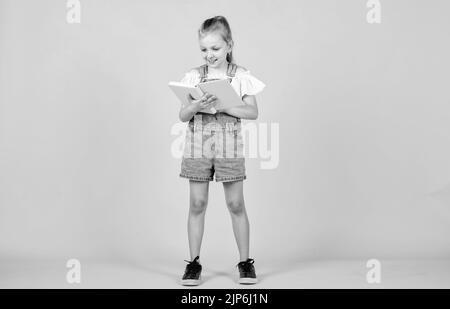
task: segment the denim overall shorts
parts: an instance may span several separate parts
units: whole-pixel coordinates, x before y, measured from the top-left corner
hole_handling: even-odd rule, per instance
[[[197,181],[212,181],[215,173],[216,182],[225,182],[242,180],[246,179],[245,168],[245,159],[243,153],[243,142],[241,128],[241,119],[222,112],[212,114],[197,112],[190,120],[187,126],[185,144],[181,167],[180,177],[186,178]],[[200,82],[208,81],[213,79],[207,79],[207,64],[198,68],[201,78]],[[237,67],[235,64],[228,64],[227,77],[231,81],[235,74]]]

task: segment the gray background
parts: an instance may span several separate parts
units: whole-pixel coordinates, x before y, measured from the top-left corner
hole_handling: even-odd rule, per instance
[[[187,70],[202,63],[195,32],[203,20],[218,14],[227,16],[233,31],[236,62],[245,67],[268,86],[258,97],[260,115],[256,123],[279,123],[279,165],[275,170],[260,169],[261,158],[247,160],[247,179],[244,184],[245,199],[251,226],[251,256],[258,260],[276,261],[335,258],[448,258],[450,253],[450,158],[449,53],[450,5],[445,1],[382,1],[382,24],[368,24],[366,20],[366,1],[292,1],[166,1],[82,1],[81,24],[67,24],[65,1],[34,1],[0,0],[0,259],[61,259],[80,258],[142,260],[187,259],[188,255],[186,224],[188,205],[188,182],[178,177],[181,160],[172,155],[171,146],[177,137],[170,130],[178,121],[179,103],[167,86],[167,81],[180,79]],[[202,254],[205,260],[223,259],[232,265],[238,258],[222,186],[214,181],[211,185]]]

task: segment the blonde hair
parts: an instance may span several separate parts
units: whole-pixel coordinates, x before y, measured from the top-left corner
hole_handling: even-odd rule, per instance
[[[228,22],[225,17],[221,16],[215,16],[204,21],[201,25],[199,31],[198,29],[198,34],[199,38],[209,33],[216,31],[220,32],[224,41],[232,47],[234,43],[232,37],[231,29]],[[233,63],[234,59],[233,60],[232,50],[227,54],[226,59],[229,63]]]

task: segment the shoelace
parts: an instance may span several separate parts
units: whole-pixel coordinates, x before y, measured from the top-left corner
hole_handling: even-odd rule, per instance
[[[254,259],[249,258],[245,261],[239,262],[237,266],[241,266],[243,271],[247,273],[252,271],[251,270],[252,264],[254,263]]]
[[[199,257],[197,256],[193,261],[183,260],[188,263],[186,270],[186,275],[195,275],[199,268],[200,268],[200,264],[198,262]]]

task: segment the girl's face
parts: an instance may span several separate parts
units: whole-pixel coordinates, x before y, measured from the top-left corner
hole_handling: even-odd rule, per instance
[[[199,40],[201,53],[206,62],[209,67],[219,68],[223,66],[227,63],[226,57],[228,53],[232,51],[232,47],[224,41],[220,33],[216,32],[212,32],[201,36]]]

